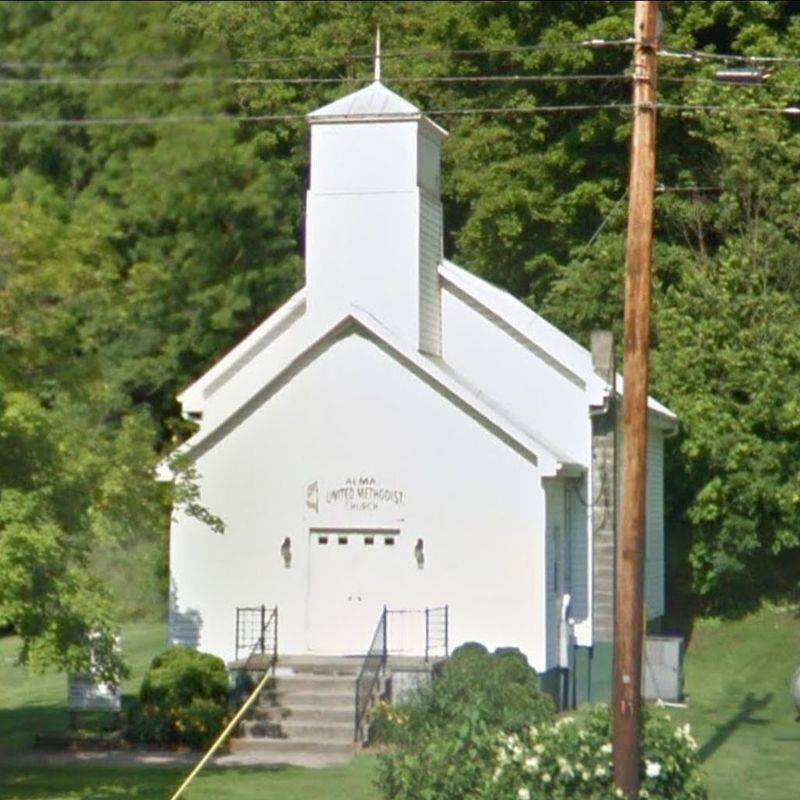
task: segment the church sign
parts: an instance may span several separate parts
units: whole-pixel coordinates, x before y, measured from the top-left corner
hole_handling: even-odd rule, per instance
[[[320,495],[325,504],[330,507],[343,509],[347,511],[377,511],[401,507],[404,501],[404,491],[381,483],[374,476],[350,476],[321,493],[318,481],[307,486],[306,501],[307,507],[315,511],[319,510]]]

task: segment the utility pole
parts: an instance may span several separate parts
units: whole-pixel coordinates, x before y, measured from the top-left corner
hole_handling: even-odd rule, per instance
[[[638,798],[640,754],[640,720],[643,626],[643,568],[645,545],[648,369],[650,335],[650,312],[656,143],[656,102],[658,31],[658,0],[635,0],[633,114],[630,157],[629,212],[626,253],[624,375],[622,414],[621,503],[620,528],[616,556],[613,699],[613,753],[615,782],[627,798]]]

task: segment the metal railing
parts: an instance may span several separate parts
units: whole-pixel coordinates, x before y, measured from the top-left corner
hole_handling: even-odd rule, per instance
[[[425,619],[425,662],[429,661],[431,657],[437,657],[445,658],[449,657],[449,605],[441,607],[424,609]]]
[[[388,609],[387,613],[392,619],[392,639],[389,651],[390,655],[416,656],[423,652],[426,663],[435,658],[447,658],[449,654],[449,605],[439,607],[411,609]]]
[[[355,705],[354,738],[355,742],[361,740],[366,715],[370,707],[387,661],[387,610],[384,605],[369,649],[366,654],[357,678],[355,688]]]
[[[273,666],[277,659],[278,625],[278,607],[269,608],[263,605],[257,607],[240,607],[236,609],[236,642],[235,655],[237,663],[242,653],[247,653],[247,662],[251,661],[255,656],[272,654]]]

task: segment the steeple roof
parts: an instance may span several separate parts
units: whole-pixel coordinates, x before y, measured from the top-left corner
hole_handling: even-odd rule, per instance
[[[387,118],[396,119],[419,119],[423,116],[420,109],[383,85],[377,80],[366,87],[339,99],[312,112],[307,116],[310,122],[340,121]]]

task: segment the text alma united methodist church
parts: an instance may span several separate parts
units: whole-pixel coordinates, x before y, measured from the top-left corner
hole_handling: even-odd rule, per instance
[[[306,205],[305,286],[178,397],[185,415],[200,425],[179,451],[196,466],[201,503],[226,523],[222,535],[176,509],[170,540],[170,639],[233,660],[237,655],[237,609],[278,607],[280,656],[364,656],[384,608],[399,612],[388,634],[388,652],[421,655],[429,639],[417,611],[445,608],[448,648],[473,640],[492,648],[518,647],[538,672],[570,684],[578,700],[602,695],[611,667],[619,393],[608,336],[595,335],[590,353],[511,295],[443,258],[443,219],[440,195],[440,149],[447,132],[377,80],[369,86],[311,113],[311,166]],[[649,400],[646,584],[647,614],[654,621],[664,614],[663,448],[677,421],[668,408]]]

